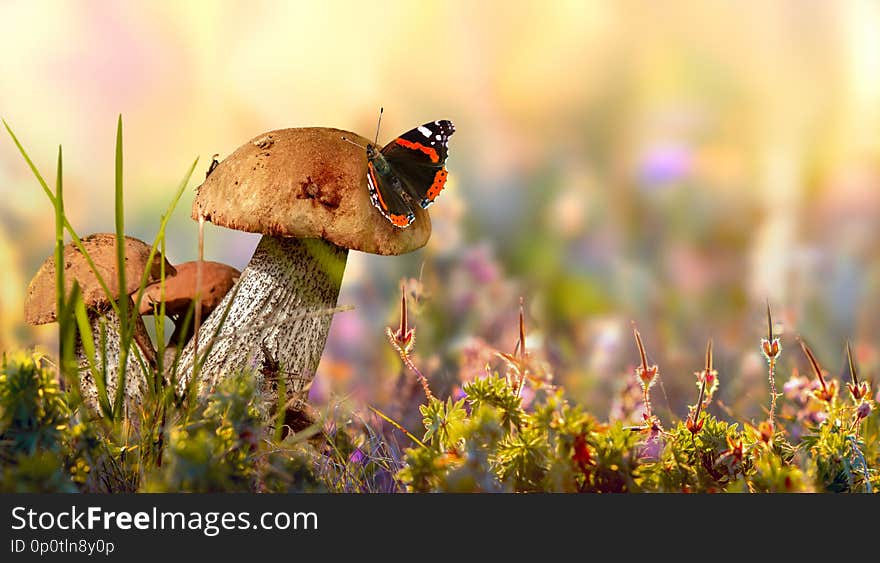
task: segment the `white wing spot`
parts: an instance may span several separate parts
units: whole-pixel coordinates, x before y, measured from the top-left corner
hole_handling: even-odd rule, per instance
[[[439,141],[440,140],[442,140],[442,136],[438,134],[438,135],[435,136],[435,139]]]
[[[422,126],[420,126],[416,129],[421,133],[427,138],[431,137],[431,132],[429,128]]]

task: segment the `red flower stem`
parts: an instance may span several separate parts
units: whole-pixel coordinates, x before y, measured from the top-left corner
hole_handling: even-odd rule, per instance
[[[770,358],[768,364],[769,365],[768,374],[770,387],[771,397],[769,416],[769,420],[771,431],[775,431],[775,414],[777,398],[777,395],[775,383],[775,366],[776,362],[775,358]]]
[[[410,358],[405,352],[401,352],[401,358],[405,365],[415,374],[422,386],[426,397],[429,401],[434,399],[434,396],[430,390],[428,382],[426,378],[415,365]]]
[[[519,339],[518,346],[522,370],[516,391],[517,396],[521,396],[523,388],[525,384],[527,375],[526,372],[527,370],[525,362],[526,357],[525,342],[524,313],[524,301],[522,297],[520,297],[519,324]]]

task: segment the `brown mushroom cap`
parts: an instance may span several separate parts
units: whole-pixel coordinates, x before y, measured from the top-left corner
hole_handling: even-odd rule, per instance
[[[203,315],[207,315],[216,308],[241,275],[237,269],[222,263],[209,261],[203,261],[202,266],[202,281],[200,295]],[[166,314],[171,315],[185,314],[193,301],[196,291],[197,269],[197,260],[176,265],[176,275],[165,280],[165,292]],[[139,309],[141,315],[153,314],[153,304],[161,302],[160,283],[156,282],[146,288]]]
[[[393,226],[371,203],[367,186],[367,159],[365,150],[343,140],[343,136],[364,146],[370,141],[350,132],[328,128],[296,128],[272,131],[254,138],[240,147],[217,166],[199,188],[193,206],[192,217],[197,220],[200,212],[214,224],[238,230],[282,237],[321,238],[341,247],[380,255],[396,255],[415,250],[425,245],[432,231],[428,213],[416,204],[414,224],[402,229]]]
[[[55,322],[57,318],[56,305],[56,280],[55,259],[54,254],[45,260],[29,285],[24,306],[25,319],[28,324],[37,325]],[[64,263],[65,292],[69,294],[75,280],[79,283],[83,300],[87,308],[97,308],[110,302],[85,258],[72,242],[63,248]],[[82,243],[115,300],[120,296],[116,263],[116,239],[114,234],[100,233],[83,238]],[[151,246],[136,238],[125,237],[126,272],[126,286],[124,294],[130,294],[139,288],[142,274],[147,267]],[[151,283],[159,279],[162,256],[157,252],[150,267],[147,283]],[[174,266],[165,261],[165,276],[173,276],[175,272]]]

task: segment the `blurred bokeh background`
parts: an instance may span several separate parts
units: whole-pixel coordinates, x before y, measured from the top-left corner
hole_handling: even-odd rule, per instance
[[[259,132],[294,126],[333,126],[372,136],[379,107],[385,106],[380,143],[427,120],[451,118],[458,128],[450,143],[450,184],[431,211],[435,233],[425,250],[392,259],[352,253],[339,302],[357,308],[336,316],[312,395],[316,401],[349,395],[393,410],[401,395],[416,393],[385,340],[382,327],[395,322],[401,279],[413,300],[417,359],[440,395],[454,392],[458,383],[481,373],[493,350],[513,351],[519,298],[524,297],[529,349],[571,396],[605,417],[632,376],[637,356],[630,332],[636,322],[664,383],[656,405],[661,418],[685,415],[707,337],[714,337],[723,404],[741,416],[759,416],[767,400],[766,370],[759,352],[767,300],[773,307],[784,347],[782,381],[802,362],[795,336],[806,337],[832,375],[843,375],[843,341],[851,338],[866,377],[876,373],[880,292],[880,5],[872,1],[686,2],[224,2],[4,1],[0,2],[0,113],[14,129],[46,177],[53,178],[56,146],[64,145],[66,209],[79,234],[113,230],[113,149],[116,116],[123,114],[125,131],[126,223],[129,234],[151,242],[178,181],[194,157],[202,157],[196,174],[170,224],[168,257],[174,262],[195,259],[197,228],[188,215],[194,189],[215,152],[222,158]],[[27,328],[21,318],[26,284],[53,246],[52,208],[4,131],[0,153],[0,349],[37,345],[53,350],[54,328]],[[208,225],[205,257],[245,268],[258,237]]]

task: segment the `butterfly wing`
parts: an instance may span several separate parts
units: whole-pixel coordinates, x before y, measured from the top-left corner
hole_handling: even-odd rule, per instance
[[[426,208],[434,201],[445,186],[447,175],[445,164],[448,154],[448,140],[455,130],[451,121],[441,120],[424,124],[401,135],[386,145],[382,150],[383,155],[400,181],[403,188],[413,201]]]
[[[378,208],[384,217],[397,227],[406,227],[414,221],[415,216],[410,205],[403,197],[400,182],[393,174],[379,174],[373,163],[368,161],[367,183],[371,200],[374,206]]]

